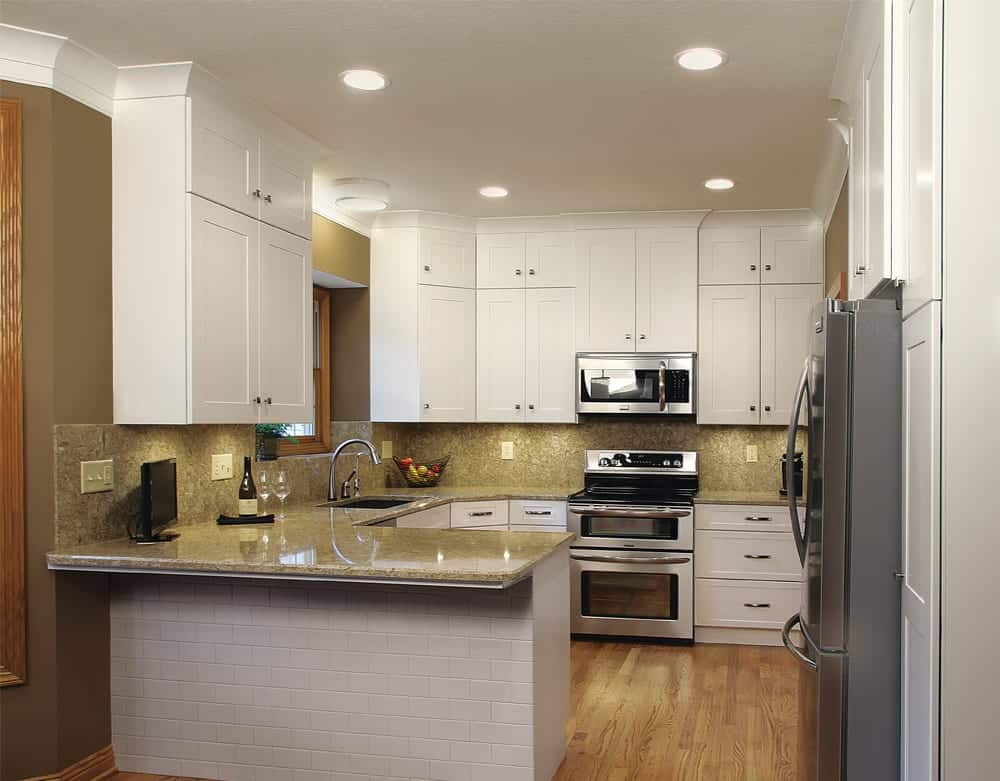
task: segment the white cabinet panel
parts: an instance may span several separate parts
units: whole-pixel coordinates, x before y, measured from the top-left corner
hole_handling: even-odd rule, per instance
[[[631,352],[635,350],[635,285],[636,281],[635,248],[635,231],[630,229],[582,230],[577,232],[576,245],[578,268],[577,308],[578,350],[585,352]]]
[[[760,366],[760,285],[701,286],[699,296],[699,355],[698,422],[717,424],[751,424],[759,422]]]
[[[535,500],[510,500],[509,505],[509,519],[512,529],[533,526],[543,527],[547,530],[565,530],[567,523],[567,502]]]
[[[504,501],[473,501],[469,502],[453,502],[451,506],[451,528],[495,527],[500,525],[505,531],[508,526],[508,503]]]
[[[697,578],[695,582],[695,622],[697,626],[780,629],[788,617],[796,613],[799,607],[799,584],[794,582],[746,581]]]
[[[255,193],[259,187],[259,145],[257,129],[235,113],[208,100],[209,99],[188,99],[190,151],[188,178],[188,191],[253,217],[258,217],[260,200]]]
[[[865,188],[863,208],[864,218],[863,292],[866,297],[886,281],[892,278],[889,217],[888,187],[889,131],[886,113],[886,83],[885,47],[880,45],[863,83],[863,93],[865,124],[864,130],[865,172],[864,180]]]
[[[311,242],[261,223],[260,230],[260,370],[261,422],[309,423],[314,421],[313,392],[312,266]]]
[[[526,253],[527,287],[576,287],[576,277],[575,234],[571,231],[554,231],[526,235]]]
[[[903,414],[904,439],[903,446],[904,504],[903,509],[902,678],[902,711],[903,778],[907,781],[927,781],[938,778],[938,742],[940,586],[940,393],[941,331],[940,304],[933,302],[904,321]]]
[[[647,229],[636,231],[636,277],[635,292],[636,314],[636,350],[644,352],[697,352],[698,233],[696,228],[678,228],[674,229]]]
[[[432,528],[445,529],[450,528],[450,508],[447,504],[397,518],[396,523],[397,528]]]
[[[695,521],[696,530],[740,531],[763,532],[790,532],[790,515],[786,506],[730,505],[718,505],[700,504],[696,506]]]
[[[421,421],[471,422],[475,420],[476,372],[476,291],[472,290],[425,285],[419,285],[419,305],[418,344],[420,368]]]
[[[823,256],[823,236],[821,226],[809,226],[765,227],[760,230],[762,260],[761,279],[764,284],[809,283],[822,284],[824,279]]]
[[[525,260],[525,233],[515,234],[493,234],[481,235],[476,238],[476,284],[478,288],[520,288],[526,285]]]
[[[258,288],[259,238],[257,220],[194,196],[189,196],[190,202],[190,310],[189,350],[190,360],[190,420],[194,423],[253,423],[258,421]]]
[[[476,235],[434,228],[422,228],[420,232],[420,260],[419,281],[423,284],[468,288],[476,288]]]
[[[525,290],[479,290],[477,296],[477,420],[491,422],[524,421],[526,412],[525,399]]]
[[[821,284],[810,285],[770,285],[762,287],[761,318],[761,422],[765,424],[788,425],[794,395],[810,346],[812,309],[823,299],[823,288]]]
[[[792,533],[781,533],[734,531],[716,531],[698,530],[696,534],[696,550],[695,573],[698,578],[786,581],[799,582],[801,575],[801,568]]]
[[[572,422],[576,421],[575,404],[575,291],[571,288],[527,289],[524,337],[524,365],[526,421],[539,423]]]
[[[276,143],[262,137],[260,141],[260,186],[261,192],[260,219],[264,222],[305,238],[312,238],[312,211],[311,207],[312,185],[312,173],[310,164],[300,159]]]
[[[701,229],[699,233],[699,281],[701,285],[736,284],[746,284],[759,283],[761,278],[760,270],[761,252],[759,228],[727,227]]]

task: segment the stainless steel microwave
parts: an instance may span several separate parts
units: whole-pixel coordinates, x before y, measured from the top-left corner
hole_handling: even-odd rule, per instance
[[[696,413],[696,353],[582,353],[577,355],[576,380],[576,411],[582,413],[633,414],[675,414],[690,415]]]

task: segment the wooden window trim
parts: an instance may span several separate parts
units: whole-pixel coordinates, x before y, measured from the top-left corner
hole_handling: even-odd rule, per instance
[[[0,103],[0,487],[0,574],[0,686],[24,684],[26,676],[25,545],[23,435],[21,256],[21,154],[22,113],[19,101],[4,98]]]
[[[316,414],[316,435],[307,437],[295,437],[296,443],[283,438],[278,441],[278,457],[327,453],[332,450],[331,418],[330,409],[330,378],[331,374],[330,357],[330,330],[331,290],[314,285],[313,290],[313,302],[319,306],[320,329],[319,338],[320,369],[314,368],[313,372],[314,394]]]

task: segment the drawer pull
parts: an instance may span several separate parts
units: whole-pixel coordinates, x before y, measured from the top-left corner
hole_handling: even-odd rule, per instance
[[[744,607],[757,609],[762,608],[767,608],[771,607],[771,603],[757,602],[744,602]]]
[[[746,516],[744,520],[752,522],[769,522],[773,519],[769,516]]]
[[[549,510],[526,510],[524,514],[528,516],[551,516],[553,511]]]
[[[468,517],[489,517],[494,515],[493,511],[474,511],[468,513]]]
[[[744,557],[745,559],[756,560],[763,560],[770,559],[772,555],[764,554],[745,554]]]

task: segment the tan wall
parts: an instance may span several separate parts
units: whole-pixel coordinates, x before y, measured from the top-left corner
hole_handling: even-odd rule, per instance
[[[23,110],[22,223],[23,362],[24,370],[26,559],[28,683],[0,691],[0,779],[15,779],[51,773],[110,743],[110,687],[107,659],[108,616],[106,577],[94,576],[84,584],[47,571],[44,555],[54,546],[54,492],[53,425],[62,422],[110,422],[112,414],[111,381],[111,119],[50,90],[0,81],[0,96],[21,100]]]
[[[370,238],[313,213],[313,264],[314,268],[363,285],[368,285],[370,281]]]
[[[333,291],[331,303],[331,419],[337,421],[364,421],[370,418],[370,299],[368,288],[356,289],[338,289]]]
[[[849,260],[849,199],[848,182],[846,177],[826,233],[825,242],[826,273],[825,280],[825,292],[830,290],[840,272],[847,272]]]

